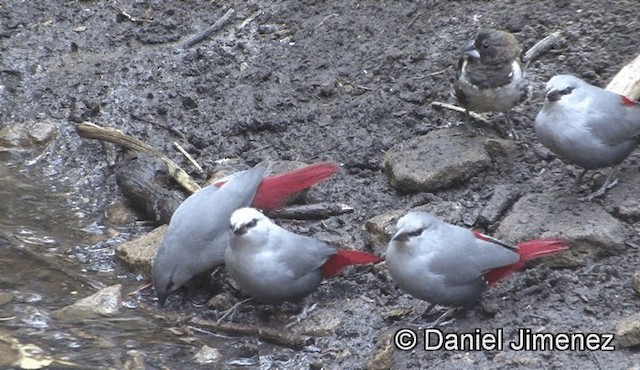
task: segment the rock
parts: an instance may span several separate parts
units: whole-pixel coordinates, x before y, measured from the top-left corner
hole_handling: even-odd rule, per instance
[[[104,288],[90,296],[79,300],[73,304],[62,308],[58,310],[51,312],[51,317],[56,320],[65,321],[74,321],[95,318],[102,316],[111,316],[117,314],[122,306],[122,286],[119,284]]]
[[[615,337],[617,341],[621,346],[626,347],[630,347],[640,345],[640,313],[637,313],[619,322],[616,326],[616,332]]]
[[[210,347],[204,344],[201,349],[194,355],[194,361],[199,364],[209,364],[218,362],[222,356],[221,355],[218,349]]]
[[[570,251],[559,254],[549,259],[552,264],[558,266],[578,266],[583,264],[587,261],[596,259],[601,256],[619,253],[625,245],[625,240],[629,233],[625,225],[605,211],[602,207],[594,203],[579,200],[574,196],[561,191],[538,194],[527,194],[517,201],[509,213],[503,220],[496,231],[495,236],[508,241],[517,242],[530,239],[541,238],[560,238],[566,240],[570,246]]]
[[[56,135],[58,129],[56,123],[46,120],[48,121],[35,121],[20,123],[9,123],[0,130],[0,147],[22,147],[26,148],[40,145],[49,141]]]
[[[300,322],[298,329],[294,327],[297,333],[315,337],[322,337],[332,335],[338,329],[344,325],[343,321],[345,318],[334,308],[325,308],[321,309],[317,309],[311,312],[309,316]]]
[[[374,252],[378,255],[385,256],[387,246],[395,230],[395,226],[399,218],[406,214],[409,211],[399,210],[395,210],[373,217],[365,222],[366,237],[368,242],[372,247]],[[441,201],[419,206],[411,209],[411,211],[426,211],[431,213],[449,223],[459,223],[462,218],[466,208],[457,202],[445,201]]]
[[[168,225],[162,225],[152,231],[133,240],[121,244],[116,247],[115,253],[116,257],[132,271],[141,271],[150,276],[154,258],[163,240]]]
[[[367,233],[367,244],[371,245],[374,253],[381,256],[384,256],[386,251],[387,245],[394,231],[396,222],[404,213],[404,211],[397,210],[375,216],[370,219],[365,221],[365,229]]]
[[[13,294],[9,292],[0,292],[0,306],[4,305],[12,301],[13,299]]]
[[[632,279],[633,283],[633,287],[636,292],[636,293],[640,294],[640,271],[637,271],[633,274]]]
[[[107,208],[107,215],[109,222],[112,226],[122,226],[129,223],[133,222],[135,219],[134,215],[130,208],[124,205],[124,203],[120,201],[121,202],[115,202]]]
[[[505,185],[501,184],[496,186],[490,199],[478,216],[476,222],[478,226],[485,227],[492,225],[502,216],[507,209],[513,205],[515,201],[519,198],[520,192],[509,185]]]
[[[382,165],[392,186],[403,191],[415,192],[419,191],[430,192],[438,189],[450,187],[467,180],[487,168],[491,165],[491,157],[485,146],[488,139],[484,139],[480,136],[470,137],[461,130],[455,128],[435,130],[425,135],[414,138],[396,145],[387,151]],[[502,140],[491,139],[492,147]]]
[[[367,365],[367,370],[376,370],[391,369],[392,365],[393,353],[395,352],[394,337],[396,330],[392,328],[384,331],[375,338],[375,346],[371,357]]]

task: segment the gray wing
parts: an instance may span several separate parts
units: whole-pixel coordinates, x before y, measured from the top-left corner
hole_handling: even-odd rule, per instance
[[[238,208],[249,206],[262,179],[265,169],[260,167],[256,167],[239,174],[222,187],[218,188],[214,185],[205,187],[188,197],[178,208],[172,217],[162,245],[158,253],[157,261],[162,264],[166,264],[165,269],[184,269],[186,274],[197,274],[224,262],[224,253],[229,243],[229,221],[232,213]],[[178,268],[173,266],[179,264]]]
[[[336,248],[311,237],[301,235],[282,229],[280,230],[283,232],[276,234],[270,242],[276,243],[279,247],[279,257],[284,263],[287,268],[292,272],[294,277],[297,278],[305,275],[320,268],[330,257],[336,253]]]
[[[519,260],[519,255],[515,252],[497,244],[481,240],[475,237],[470,230],[458,226],[442,223],[438,232],[443,239],[439,244],[444,249],[430,260],[430,268],[434,273],[448,276],[451,283],[462,284],[475,280],[484,275],[488,270],[512,264]],[[458,272],[452,275],[451,271]]]
[[[640,103],[633,102],[629,101],[627,105],[623,104],[623,97],[615,93],[599,89],[592,87],[588,87],[597,90],[590,94],[588,107],[590,107],[588,114],[592,123],[590,126],[591,131],[606,144],[614,146],[640,135]]]

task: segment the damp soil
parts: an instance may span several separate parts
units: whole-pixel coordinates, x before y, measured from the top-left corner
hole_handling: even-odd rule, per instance
[[[98,225],[110,226],[106,210],[114,204],[127,202],[117,187],[114,167],[118,166],[119,149],[98,142],[82,141],[72,127],[85,120],[123,130],[168,154],[197,180],[203,182],[223,158],[239,159],[245,168],[265,160],[334,161],[342,166],[339,174],[309,193],[308,202],[340,202],[352,206],[356,211],[321,221],[282,222],[288,228],[342,245],[384,250],[369,243],[363,224],[368,218],[393,210],[404,210],[427,203],[460,204],[468,215],[477,215],[497,186],[507,185],[528,193],[568,187],[577,171],[541,151],[532,130],[533,119],[541,106],[544,83],[554,74],[571,73],[602,87],[638,53],[640,7],[633,1],[384,1],[321,1],[124,1],[116,3],[91,1],[43,2],[6,1],[0,4],[0,127],[37,120],[56,122],[61,133],[38,160],[45,163],[40,173],[70,188],[70,194],[92,204],[85,217]],[[500,28],[515,33],[525,50],[555,30],[564,32],[561,41],[526,67],[534,89],[530,99],[513,110],[512,118],[521,137],[507,157],[465,183],[430,194],[406,194],[391,188],[380,166],[385,152],[394,144],[436,129],[462,124],[466,118],[457,112],[432,108],[432,101],[456,103],[451,90],[460,47],[480,28]],[[384,352],[390,333],[423,311],[427,305],[399,292],[380,268],[358,268],[324,284],[314,298],[318,304],[316,319],[333,322],[337,315],[340,325],[318,335],[313,346],[300,351],[269,347],[275,367],[350,368],[513,368],[630,368],[640,361],[635,350],[616,347],[616,351],[427,351],[421,350]],[[639,250],[632,247],[579,267],[556,270],[540,264],[487,291],[480,306],[457,315],[442,331],[456,333],[504,331],[505,342],[514,339],[518,328],[554,333],[612,333],[617,321],[636,312],[639,303],[631,281],[640,259]],[[267,309],[248,304],[240,309],[234,321],[283,327],[288,322]],[[226,27],[192,47],[182,48],[183,41],[219,20],[231,7],[235,11]],[[191,363],[184,351],[169,350],[146,362],[154,367]],[[234,343],[248,356],[260,356],[262,343],[253,338],[238,338]],[[201,175],[172,146],[177,141],[205,168]],[[621,176],[634,180],[639,166],[636,154],[622,165]],[[208,311],[177,302],[165,309],[206,315]],[[129,236],[145,231],[131,223]],[[496,135],[489,128],[477,127],[481,135]],[[151,291],[140,299],[153,305]],[[625,220],[633,230],[639,229],[637,221]],[[499,114],[488,118],[502,123]],[[638,195],[629,188],[628,197]]]

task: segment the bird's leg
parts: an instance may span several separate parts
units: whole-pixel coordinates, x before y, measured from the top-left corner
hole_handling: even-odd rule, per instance
[[[223,321],[226,317],[231,316],[230,322],[231,321],[233,321],[233,316],[234,316],[236,312],[238,307],[247,302],[253,299],[254,298],[248,298],[246,299],[241,301],[235,304],[230,308],[221,312],[222,316],[217,320],[217,324]]]
[[[434,321],[430,323],[418,323],[414,322],[414,324],[418,326],[420,330],[427,328],[435,328],[441,325],[447,324],[450,321],[443,321],[448,318],[460,308],[458,307],[450,307]],[[432,304],[428,309],[422,316],[429,312],[436,305]]]
[[[512,123],[510,116],[510,111],[507,111],[503,114],[505,115],[505,119],[508,125],[509,130],[509,134],[513,139],[513,140],[517,141],[519,140],[519,136],[517,132],[515,130]]]
[[[441,315],[432,323],[430,325],[433,329],[441,324],[445,325],[444,319],[449,317],[459,309],[459,307],[451,307]]]
[[[434,322],[430,323],[422,323],[417,320],[424,318],[432,311],[437,304],[431,303],[427,309],[420,315],[408,323],[412,325],[418,326],[420,330],[424,328],[434,328],[442,324],[448,323],[442,321],[452,315],[459,308],[455,307],[450,308],[438,317]]]
[[[581,171],[581,172],[577,177],[574,183],[569,190],[569,192],[571,192],[575,190],[580,184],[581,183],[584,176],[588,170],[586,169],[585,169]]]
[[[288,329],[294,326],[295,325],[300,324],[301,321],[307,318],[310,313],[315,310],[318,304],[317,302],[310,305],[309,303],[305,303],[305,305],[304,305],[301,313],[295,316],[294,315],[294,320],[285,326]]]
[[[593,192],[585,197],[581,198],[581,200],[586,200],[590,202],[595,198],[599,197],[605,194],[607,190],[615,186],[618,182],[618,178],[611,179],[614,173],[618,166],[614,166],[609,173],[601,187],[597,190]]]

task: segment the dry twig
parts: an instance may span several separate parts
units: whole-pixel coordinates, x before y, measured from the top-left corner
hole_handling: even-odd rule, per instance
[[[523,61],[526,64],[538,58],[552,48],[557,42],[561,36],[561,31],[556,31],[546,37],[537,43],[533,46],[524,54]]]
[[[247,336],[253,336],[269,342],[295,349],[301,349],[313,343],[313,338],[308,336],[297,335],[288,331],[282,331],[274,328],[237,323],[218,323],[214,321],[198,318],[192,318],[190,322],[194,325],[201,327],[205,327],[216,332],[222,332],[230,335]]]
[[[233,8],[231,8],[220,18],[212,25],[201,32],[197,34],[192,36],[188,39],[182,44],[182,48],[187,49],[202,41],[206,38],[210,36],[217,31],[223,28],[226,24],[230,22],[232,17],[235,12]]]
[[[203,169],[191,155],[177,142],[173,142],[174,147],[189,160],[196,169],[201,173],[203,173]]]
[[[179,184],[188,191],[192,193],[200,189],[200,187],[188,174],[169,158],[161,152],[136,138],[125,134],[121,131],[113,128],[104,128],[88,121],[76,125],[76,131],[78,135],[84,138],[101,140],[111,142],[130,150],[142,152],[160,159],[166,164],[168,175],[172,177]]]
[[[434,107],[443,108],[455,111],[457,112],[466,113],[466,109],[465,108],[446,103],[434,101],[430,104]],[[480,114],[473,112],[470,111],[469,114],[473,119],[482,122],[486,124],[490,124],[490,122],[482,116]]]
[[[335,215],[339,215],[354,212],[353,208],[345,204],[339,203],[318,203],[314,204],[309,204],[285,207],[274,210],[269,212],[269,216],[273,218],[302,220],[310,220],[325,219]]]

